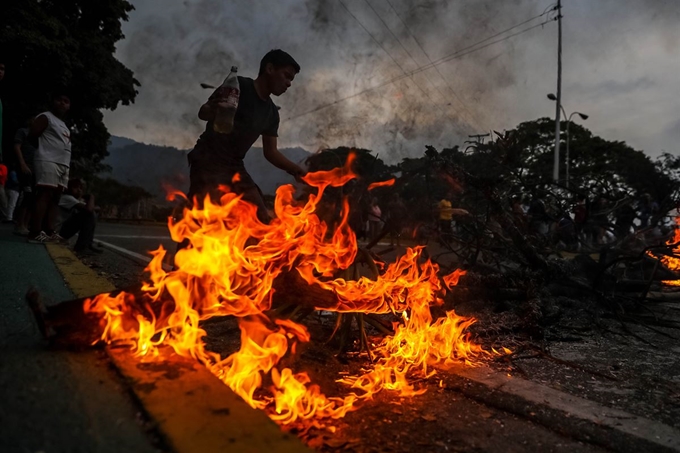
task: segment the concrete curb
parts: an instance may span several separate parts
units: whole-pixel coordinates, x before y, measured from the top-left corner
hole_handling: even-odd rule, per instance
[[[76,297],[81,298],[114,291],[116,288],[111,282],[98,274],[79,260],[75,254],[64,245],[54,244],[46,244],[46,248],[48,253]]]
[[[206,368],[194,360],[180,357],[173,354],[166,360],[156,358],[147,362],[134,357],[128,350],[106,348],[115,366],[130,385],[135,396],[156,423],[159,430],[165,437],[166,442],[178,453],[204,452],[284,453],[311,452],[295,435],[283,432],[263,411],[252,408],[218,379]]]
[[[522,416],[571,437],[618,451],[635,451],[676,452],[680,451],[680,430],[664,424],[615,409],[539,384],[495,371],[485,367],[474,368],[454,366],[448,370],[454,373],[445,380],[446,386],[484,404]]]

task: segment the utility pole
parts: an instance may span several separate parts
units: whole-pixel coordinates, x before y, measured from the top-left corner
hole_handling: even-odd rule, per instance
[[[560,140],[561,88],[562,64],[562,30],[561,21],[562,17],[561,12],[561,0],[557,0],[558,37],[558,62],[557,75],[556,108],[555,140],[554,160],[553,171],[553,180],[558,183],[559,177],[559,162]]]

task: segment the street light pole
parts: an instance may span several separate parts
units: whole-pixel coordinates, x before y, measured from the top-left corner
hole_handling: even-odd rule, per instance
[[[568,188],[570,179],[569,180],[570,160],[570,135],[569,130],[572,116],[576,114],[580,116],[584,120],[588,120],[588,115],[578,112],[572,112],[569,116],[567,122],[567,128],[566,132],[567,136],[566,149],[566,177],[565,181],[567,189]],[[562,108],[563,112],[565,110]],[[566,112],[565,115],[566,118]]]
[[[566,132],[567,137],[566,138],[566,151],[565,174],[565,186],[569,189],[569,181],[570,175],[569,177],[570,167],[570,134],[569,132],[571,120],[571,116],[569,116],[567,121]],[[566,113],[565,116],[566,118]]]
[[[558,36],[558,59],[557,82],[556,110],[555,131],[555,147],[554,154],[553,177],[554,182],[558,182],[559,178],[559,156],[560,136],[561,90],[562,62],[562,47],[561,0],[557,0],[557,4]]]
[[[558,109],[564,116],[567,120],[566,139],[566,169],[565,184],[568,188],[569,184],[570,155],[570,134],[569,129],[572,117],[576,114],[580,116],[584,120],[588,119],[588,115],[578,112],[572,112],[568,117],[566,112],[561,104],[558,104]],[[554,94],[550,93],[546,96],[553,101],[557,101],[557,98]]]

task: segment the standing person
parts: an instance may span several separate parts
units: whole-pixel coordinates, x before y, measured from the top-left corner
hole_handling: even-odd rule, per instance
[[[5,186],[5,194],[6,202],[0,211],[1,211],[2,223],[14,223],[14,214],[20,194],[20,186],[17,172],[14,165],[10,165],[8,172],[8,177]]]
[[[586,231],[586,227],[588,219],[588,210],[587,197],[582,194],[577,195],[577,200],[572,209],[573,215],[575,234],[580,241],[582,234]],[[590,241],[586,241],[587,243]]]
[[[639,228],[641,229],[654,225],[650,225],[650,221],[658,212],[659,206],[649,193],[645,193],[642,197],[638,206],[640,222]]]
[[[4,187],[7,179],[8,173],[8,169],[3,163],[2,143],[3,137],[3,107],[2,100],[0,97],[0,209],[5,210],[7,203]],[[5,62],[1,53],[0,56],[0,84],[4,78],[5,72]]]
[[[4,162],[3,161],[2,144],[3,136],[3,107],[2,100],[0,97],[0,163]],[[4,57],[0,53],[0,84],[4,78],[5,74],[5,64]]]
[[[388,205],[388,225],[390,233],[390,245],[393,246],[396,240],[396,245],[400,247],[400,240],[404,227],[407,223],[408,211],[403,201],[398,193],[394,193],[392,198]]]
[[[243,161],[246,154],[257,139],[262,136],[264,157],[276,167],[285,171],[298,179],[306,173],[302,168],[288,159],[278,150],[277,141],[280,118],[277,107],[271,99],[271,95],[280,96],[290,87],[295,76],[300,70],[300,65],[287,53],[278,49],[269,52],[262,58],[258,75],[255,80],[239,76],[240,95],[237,109],[235,114],[233,130],[227,134],[219,133],[214,130],[213,123],[216,116],[218,105],[213,96],[199,109],[198,118],[207,122],[205,130],[188,156],[190,168],[190,187],[188,195],[190,200],[197,198],[200,203],[207,194],[216,202],[221,196],[219,185],[229,186],[234,193],[242,194],[244,200],[257,206],[257,215],[261,222],[269,222],[269,216],[260,190],[246,170]]]
[[[546,206],[540,194],[534,194],[528,212],[530,228],[532,232],[542,236],[547,237],[550,231],[550,226],[552,219],[548,214]]]
[[[81,254],[103,253],[101,249],[94,247],[93,242],[96,223],[96,217],[95,213],[96,209],[94,194],[84,195],[85,183],[80,179],[69,179],[67,190],[60,198],[59,205],[62,222],[59,235],[66,241],[78,233],[78,238],[73,248],[74,252]]]
[[[445,241],[449,241],[453,235],[452,224],[454,212],[451,201],[446,198],[442,198],[437,205],[438,209],[438,216],[439,230],[441,238]]]
[[[377,198],[373,198],[369,207],[368,215],[369,231],[369,240],[373,240],[377,238],[381,231],[382,217],[382,213],[380,207],[379,207]]]
[[[17,209],[15,217],[16,223],[15,234],[26,236],[30,233],[28,229],[31,212],[33,208],[35,193],[34,162],[35,155],[37,151],[35,147],[29,139],[30,128],[33,122],[34,118],[30,118],[27,122],[26,127],[18,129],[15,135],[14,144],[14,152],[18,163],[19,177],[19,184],[22,195],[21,203]]]
[[[32,139],[38,138],[38,146],[36,155],[34,159],[36,194],[35,203],[31,216],[28,241],[34,243],[56,242],[62,239],[55,231],[55,224],[59,211],[58,205],[62,191],[68,184],[71,150],[70,130],[63,120],[70,108],[70,97],[62,91],[57,91],[52,95],[50,110],[38,115],[31,126],[29,135]]]

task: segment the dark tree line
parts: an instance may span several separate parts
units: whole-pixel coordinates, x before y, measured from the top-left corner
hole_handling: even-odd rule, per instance
[[[568,184],[562,179],[556,184],[552,179],[554,140],[554,121],[547,117],[519,124],[516,128],[496,135],[493,141],[483,144],[474,144],[464,148],[456,146],[439,151],[429,146],[421,157],[403,159],[398,165],[387,166],[376,153],[366,150],[357,150],[358,158],[355,166],[358,174],[368,182],[384,180],[396,175],[399,181],[395,187],[377,189],[374,193],[384,206],[395,192],[400,194],[416,223],[432,220],[434,204],[442,198],[453,196],[454,202],[476,214],[483,215],[488,207],[485,194],[468,187],[437,170],[443,165],[454,165],[474,177],[477,186],[494,191],[509,209],[513,198],[530,198],[539,194],[556,209],[566,211],[579,195],[592,199],[599,197],[612,201],[628,200],[628,204],[634,204],[646,193],[660,204],[659,216],[666,214],[678,205],[680,198],[680,155],[664,154],[656,160],[620,141],[609,141],[593,134],[587,129],[577,124],[570,125],[570,179]],[[329,169],[345,162],[349,147],[324,150],[310,159],[310,170]],[[561,145],[563,179],[567,135],[563,135]]]

